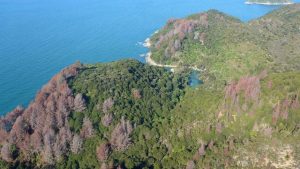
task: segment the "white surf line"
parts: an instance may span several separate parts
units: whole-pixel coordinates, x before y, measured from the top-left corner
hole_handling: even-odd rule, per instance
[[[175,65],[160,64],[156,62],[151,58],[152,53],[150,52],[147,53],[145,59],[147,64],[148,63],[150,65],[160,67],[173,68],[177,68],[181,66]],[[143,46],[149,49],[151,47],[151,43],[150,38],[147,38],[144,43]],[[195,66],[190,66],[187,68],[197,71],[204,71],[200,69]],[[154,32],[157,33],[157,32],[158,31]]]

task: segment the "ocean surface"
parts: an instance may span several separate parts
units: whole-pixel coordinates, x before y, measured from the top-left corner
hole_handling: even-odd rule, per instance
[[[79,60],[84,63],[107,62],[127,58],[133,58],[143,61],[145,59],[139,55],[147,52],[147,49],[142,46],[140,42],[142,42],[154,32],[164,25],[169,18],[178,18],[210,9],[217,9],[246,21],[259,17],[272,10],[278,8],[274,6],[246,5],[243,0],[131,0],[91,0],[87,1],[81,0],[0,0],[0,114],[4,114],[10,111],[18,105],[22,105],[27,106],[29,102],[33,99],[37,91],[55,74],[65,67]]]

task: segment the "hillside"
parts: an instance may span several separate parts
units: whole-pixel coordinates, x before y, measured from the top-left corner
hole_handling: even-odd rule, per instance
[[[64,69],[52,78],[39,92],[27,108],[19,106],[0,120],[0,168],[7,169],[25,168],[90,169],[98,168],[103,169],[147,169],[175,169],[179,168],[194,169],[227,168],[238,169],[242,168],[249,169],[256,168],[297,169],[300,165],[300,73],[298,48],[299,28],[300,7],[298,4],[284,7],[256,20],[246,23],[215,10],[181,19],[170,20],[166,26],[151,38],[151,46],[152,58],[159,63],[179,66],[174,73],[162,67],[152,66],[130,59],[107,63],[86,64],[76,63]],[[195,87],[189,86],[190,74],[189,66],[195,66],[202,70],[200,74],[204,83]]]
[[[270,13],[256,20],[249,22],[248,24],[253,30],[258,32],[259,40],[264,48],[264,50],[268,52],[275,64],[273,68],[277,71],[300,70],[300,49],[297,47],[300,42],[300,32],[299,28],[300,20],[300,4],[296,4],[294,5],[290,5]]]
[[[167,129],[161,134],[171,151],[167,158],[170,167],[174,165],[173,160],[178,161],[178,167],[173,168],[184,168],[184,166],[196,166],[191,168],[297,168],[300,163],[299,148],[298,140],[300,139],[299,126],[300,111],[299,98],[299,86],[300,73],[277,73],[264,76],[250,76],[244,77],[228,86],[222,91],[200,88],[197,90],[187,90],[186,94],[183,99],[171,112],[172,116],[163,128]]]
[[[160,147],[158,142],[159,136],[157,126],[160,122],[176,104],[184,93],[184,89],[187,83],[187,78],[175,75],[161,68],[152,67],[132,60],[125,60],[106,64],[82,65],[78,63],[67,68],[58,74],[45,85],[27,109],[18,108],[1,119],[1,156],[3,160],[11,163],[13,167],[36,166],[40,167],[51,166],[58,168],[97,168],[102,163],[108,161],[107,165],[124,165],[129,166],[152,165],[162,156],[158,153],[166,151],[164,147]],[[153,154],[153,160],[148,159],[148,155],[142,153],[151,151],[157,149]],[[2,164],[0,168],[5,168],[6,164]],[[144,136],[150,134],[154,137]]]
[[[150,50],[152,54],[150,57],[158,63],[186,66],[195,66],[202,69],[202,79],[207,82],[214,81],[214,84],[225,84],[243,75],[251,73],[258,73],[264,69],[280,72],[280,71],[299,70],[299,48],[296,47],[299,42],[299,31],[298,27],[300,18],[300,4],[294,4],[274,11],[263,17],[248,23],[244,23],[223,13],[217,11],[211,10],[204,13],[198,14],[182,19],[175,19],[171,20],[156,34],[151,39],[151,43]]]
[[[38,94],[36,98],[27,109],[18,108],[1,120],[1,156],[4,162],[0,163],[1,168],[24,168],[28,167],[47,168],[142,168],[249,168],[295,168],[300,165],[300,148],[298,142],[300,138],[300,101],[299,97],[300,73],[292,72],[269,74],[265,71],[255,75],[241,77],[238,81],[233,81],[222,90],[208,89],[203,86],[196,89],[187,86],[188,74],[184,73],[174,74],[164,69],[145,65],[133,60],[125,60],[106,64],[82,65],[78,63],[67,68],[53,78]]]

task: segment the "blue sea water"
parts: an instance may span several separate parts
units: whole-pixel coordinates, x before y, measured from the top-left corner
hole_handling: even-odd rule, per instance
[[[276,8],[275,6],[245,5],[243,0],[132,0],[91,0],[87,1],[81,0],[0,0],[0,114],[4,114],[20,104],[26,106],[34,97],[37,91],[55,74],[68,65],[73,63],[78,60],[84,63],[105,62],[112,61],[124,58],[134,58],[143,61],[145,60],[139,55],[148,51],[138,44],[148,37],[155,31],[164,25],[169,18],[176,18],[203,11],[214,8],[222,11],[246,21],[259,17]]]

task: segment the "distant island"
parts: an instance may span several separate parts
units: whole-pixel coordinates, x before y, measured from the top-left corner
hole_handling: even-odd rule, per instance
[[[244,3],[249,4],[255,4],[270,5],[287,5],[295,3],[291,0],[248,0]]]

